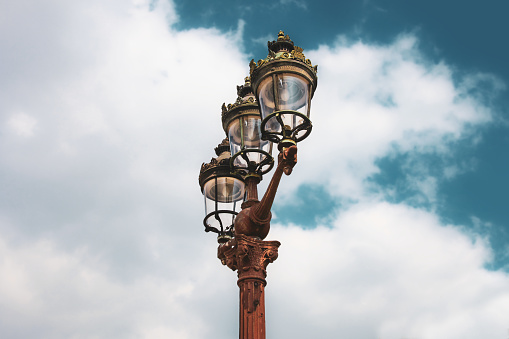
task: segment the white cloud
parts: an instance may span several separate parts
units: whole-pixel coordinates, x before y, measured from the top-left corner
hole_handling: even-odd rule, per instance
[[[37,123],[36,119],[24,113],[16,113],[11,116],[7,122],[8,127],[18,136],[25,137],[27,138],[33,136],[34,134]]]
[[[270,267],[267,291],[272,321],[279,325],[271,325],[272,336],[313,337],[397,338],[401,337],[424,338],[466,338],[499,337],[509,325],[506,316],[509,310],[509,293],[506,288],[509,277],[504,273],[487,271],[483,266],[492,256],[482,238],[464,235],[458,228],[451,225],[441,225],[437,217],[431,213],[401,205],[377,202],[359,204],[341,214],[332,229],[323,227],[313,230],[304,230],[298,227],[273,227],[272,236],[283,242],[277,262]]]
[[[160,0],[152,12],[147,1],[74,2],[3,2],[0,12],[1,63],[6,71],[0,80],[0,114],[8,132],[0,135],[2,197],[0,203],[0,293],[0,332],[9,337],[74,338],[202,338],[236,336],[237,302],[235,275],[215,259],[215,237],[202,231],[202,202],[197,181],[199,166],[213,155],[213,148],[223,137],[220,120],[220,104],[235,100],[235,85],[241,84],[248,70],[248,60],[241,45],[243,22],[239,22],[237,31],[224,33],[214,29],[177,30],[171,27],[179,18],[171,4]],[[400,337],[406,335],[439,338],[458,338],[482,332],[494,336],[508,326],[501,317],[507,313],[507,275],[482,269],[491,256],[482,238],[475,241],[452,226],[443,226],[434,214],[402,205],[390,205],[368,195],[365,179],[379,170],[374,162],[377,158],[406,151],[447,153],[454,142],[470,135],[475,127],[490,121],[490,113],[480,97],[470,94],[477,77],[473,74],[464,85],[454,85],[450,69],[445,64],[428,64],[420,54],[414,37],[404,35],[388,46],[341,42],[306,53],[319,67],[319,88],[313,103],[314,131],[300,147],[300,163],[290,178],[284,178],[280,199],[297,183],[330,184],[331,194],[360,200],[340,213],[334,227],[305,231],[295,227],[275,227],[272,236],[283,242],[279,260],[269,267],[267,298],[269,331],[277,336],[310,337],[316,329],[326,337]],[[434,181],[423,170],[421,188],[427,197],[433,197]],[[294,319],[301,319],[302,327],[289,326]]]
[[[48,338],[168,338],[187,338],[206,337],[207,327],[203,320],[205,316],[201,310],[191,309],[200,299],[205,300],[210,297],[210,293],[218,291],[216,287],[207,288],[208,282],[201,279],[199,275],[179,274],[179,270],[186,269],[183,265],[177,270],[165,272],[161,275],[153,274],[143,274],[132,280],[119,279],[110,271],[114,268],[106,266],[100,255],[95,255],[85,248],[78,249],[71,252],[63,252],[56,249],[50,242],[41,240],[26,246],[15,246],[0,238],[0,253],[3,259],[0,268],[2,275],[0,296],[2,300],[0,309],[2,332],[5,337]],[[194,253],[199,257],[206,253]],[[203,272],[207,274],[207,267],[203,267]]]
[[[362,197],[370,187],[364,180],[380,171],[374,161],[387,156],[407,153],[411,156],[423,154],[436,154],[446,157],[452,145],[469,138],[476,132],[476,128],[491,121],[492,117],[489,109],[483,102],[468,94],[473,82],[486,80],[483,75],[470,75],[465,81],[470,86],[455,85],[451,68],[442,63],[432,64],[421,54],[415,37],[404,35],[397,38],[393,44],[381,46],[349,41],[341,36],[334,46],[322,46],[316,51],[306,51],[306,56],[319,66],[318,87],[312,105],[313,133],[299,147],[303,158],[311,156],[313,160],[303,161],[295,171],[296,182],[307,181],[324,184],[330,188],[334,194],[356,199]],[[435,195],[432,189],[428,194]]]

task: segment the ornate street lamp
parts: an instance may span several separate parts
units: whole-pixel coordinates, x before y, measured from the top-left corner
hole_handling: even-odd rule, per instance
[[[313,66],[310,60],[305,58],[302,48],[294,45],[289,36],[280,31],[276,41],[268,42],[269,54],[266,59],[260,60],[256,64],[253,59],[250,64],[250,70],[252,85],[261,109],[263,138],[278,143],[280,148],[291,146],[304,139],[310,134],[312,127],[310,119],[310,104],[317,85],[317,66]]]
[[[235,217],[241,209],[241,204],[244,198],[244,189],[245,187],[243,177],[237,173],[232,172],[230,166],[230,155],[228,139],[224,139],[222,143],[215,148],[217,158],[212,158],[210,162],[202,164],[199,177],[200,186],[205,199],[205,217],[203,222],[205,227],[205,232],[214,232],[218,234],[218,242],[223,243],[229,240],[233,237],[233,224]]]
[[[277,259],[280,243],[276,241],[263,241],[270,229],[271,209],[282,174],[290,175],[297,161],[297,143],[307,137],[311,131],[310,102],[317,85],[316,69],[297,46],[281,30],[276,41],[269,42],[269,56],[257,63],[250,61],[251,77],[246,78],[244,86],[238,86],[238,100],[233,104],[222,106],[222,124],[230,143],[226,140],[215,149],[218,156],[208,164],[202,164],[199,180],[206,204],[205,230],[218,233],[218,257],[222,263],[238,273],[238,284],[240,291],[240,314],[239,339],[265,339],[265,320],[264,289],[266,285],[266,266]],[[279,151],[278,163],[263,198],[258,200],[257,184],[262,180],[262,175],[267,173],[273,168],[272,142],[277,143]],[[243,199],[240,212],[238,207]]]
[[[254,96],[249,77],[246,77],[244,85],[237,87],[237,91],[238,97],[235,103],[227,106],[223,103],[222,110],[222,118],[223,128],[229,139],[232,157],[231,162],[232,167],[245,174],[255,174],[262,175],[270,171],[274,164],[272,156],[272,142],[261,139],[261,123],[260,112]]]

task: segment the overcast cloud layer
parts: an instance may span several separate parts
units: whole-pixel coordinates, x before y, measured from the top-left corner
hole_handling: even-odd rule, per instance
[[[242,21],[235,32],[208,29],[178,31],[171,27],[179,18],[172,6],[160,1],[156,5],[138,1],[89,1],[81,3],[21,1],[0,4],[0,164],[2,193],[0,208],[0,332],[4,338],[233,338],[237,336],[238,294],[235,275],[217,261],[215,237],[202,231],[203,206],[197,180],[200,163],[210,160],[214,148],[224,137],[220,122],[220,105],[235,101],[235,88],[247,74],[249,60],[242,47]],[[299,184],[323,185],[331,197],[347,203],[331,212],[332,224],[305,230],[297,225],[275,224],[269,238],[282,241],[279,259],[269,267],[267,302],[268,337],[291,338],[327,337],[364,338],[506,338],[509,321],[509,275],[483,268],[493,259],[487,240],[456,225],[443,225],[434,211],[436,189],[440,182],[468,169],[469,164],[455,163],[450,159],[458,143],[477,143],[480,129],[494,119],[488,99],[475,90],[478,82],[489,83],[496,92],[505,86],[487,74],[468,74],[456,82],[451,65],[433,63],[420,53],[416,36],[401,35],[388,45],[372,45],[347,39],[339,33],[335,44],[304,52],[319,68],[319,86],[312,105],[313,134],[299,146],[299,163],[291,177],[284,177],[278,200],[281,205]],[[405,203],[391,203],[391,193],[370,179],[379,172],[377,159],[405,154],[409,158],[406,181],[414,193]],[[423,156],[432,154],[443,161],[440,173],[431,172]]]

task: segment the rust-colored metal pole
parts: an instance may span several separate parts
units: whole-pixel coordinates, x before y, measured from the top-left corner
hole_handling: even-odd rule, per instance
[[[240,301],[239,334],[239,339],[265,339],[265,313],[264,290],[266,283],[266,269],[267,265],[277,259],[280,243],[277,241],[265,241],[244,235],[238,235],[233,239],[218,248],[218,256],[224,264],[233,270],[237,270]]]
[[[239,333],[239,338],[260,339],[266,339],[265,326],[265,316],[264,312],[265,308],[264,299],[264,291],[265,281],[260,281],[256,279],[245,279],[237,282],[240,289],[240,310]]]
[[[218,257],[222,263],[238,273],[238,281],[240,300],[239,339],[266,339],[264,289],[266,285],[266,269],[267,265],[277,259],[280,243],[276,241],[266,241],[262,240],[267,236],[270,226],[271,215],[270,211],[283,173],[289,175],[297,161],[297,149],[295,145],[283,150],[279,156],[279,162],[262,201],[258,201],[257,188],[260,178],[254,175],[246,178],[247,192],[246,200],[242,206],[242,210],[235,219],[235,237],[218,248]]]

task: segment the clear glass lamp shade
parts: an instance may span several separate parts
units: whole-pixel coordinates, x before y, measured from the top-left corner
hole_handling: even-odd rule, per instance
[[[239,169],[251,169],[255,168],[264,173],[268,172],[272,168],[273,162],[271,155],[272,151],[272,142],[261,139],[261,118],[257,115],[243,115],[231,121],[228,127],[228,134],[232,157],[232,165]]]
[[[206,216],[204,220],[206,231],[212,231],[221,234],[232,232],[233,228],[233,224],[235,217],[241,209],[241,205],[244,199],[244,194],[245,186],[243,182],[237,178],[224,176],[226,177],[213,177],[204,184],[203,191],[205,202],[205,210]]]
[[[269,76],[262,80],[258,88],[258,97],[261,114],[264,124],[263,128],[265,132],[282,134],[283,126],[286,131],[292,131],[291,137],[296,140],[302,139],[308,131],[299,128],[309,124],[310,104],[310,83],[304,77],[291,73],[283,73]]]

